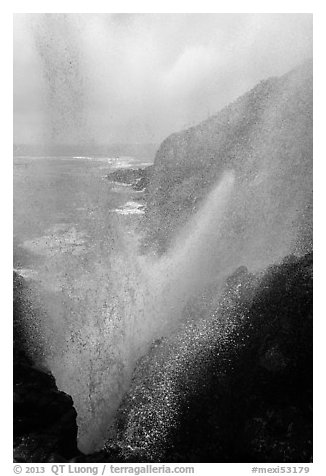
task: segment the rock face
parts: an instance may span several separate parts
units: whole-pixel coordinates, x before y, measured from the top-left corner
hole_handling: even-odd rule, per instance
[[[22,317],[27,311],[28,304],[24,296],[24,280],[15,273],[14,278],[14,410],[14,459],[19,462],[57,462],[64,461],[79,454],[77,447],[77,435],[76,414],[71,397],[57,389],[53,376],[45,371],[37,368],[25,351],[25,337],[23,327]]]
[[[218,182],[225,171],[233,170],[236,176],[235,189],[229,211],[229,235],[236,234],[245,244],[256,236],[255,254],[257,254],[259,240],[269,244],[260,252],[268,255],[269,263],[294,252],[303,254],[311,251],[312,231],[312,64],[310,61],[279,78],[271,78],[262,82],[218,113],[195,127],[171,135],[162,143],[156,155],[147,197],[148,238],[146,244],[154,242],[160,251],[165,251],[178,230],[182,228],[192,214],[198,209],[210,190]]]
[[[117,438],[107,443],[108,454],[119,447],[118,458],[125,461],[200,462],[306,462],[312,461],[312,255],[301,258],[289,257],[280,265],[270,267],[265,274],[254,276],[242,267],[227,281],[220,304],[215,301],[213,288],[203,296],[197,298],[198,309],[202,298],[207,302],[210,293],[210,302],[197,321],[189,320],[177,334],[154,344],[150,353],[140,361],[135,373],[132,386],[121,407],[116,420]],[[198,313],[193,305],[192,312]]]

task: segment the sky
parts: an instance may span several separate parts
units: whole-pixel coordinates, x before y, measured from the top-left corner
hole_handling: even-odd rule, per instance
[[[158,144],[170,134],[196,124],[214,114],[263,79],[283,74],[312,56],[312,14],[174,14],[89,14],[75,13],[65,14],[14,14],[14,144],[72,144],[153,143]]]

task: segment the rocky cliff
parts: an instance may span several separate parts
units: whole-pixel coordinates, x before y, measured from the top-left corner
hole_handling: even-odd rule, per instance
[[[309,61],[282,77],[267,79],[218,113],[196,126],[168,137],[161,145],[156,155],[150,184],[148,188],[147,228],[148,232],[146,244],[153,243],[162,252],[170,245],[176,234],[198,208],[225,171],[232,170],[236,173],[236,189],[228,214],[233,218],[227,223],[229,236],[235,235],[245,243],[256,237],[256,243],[264,241],[265,245],[260,252],[269,255],[269,262],[293,252],[301,254],[311,250],[312,240],[312,62]],[[253,253],[257,254],[257,244]],[[251,255],[254,250],[247,250]]]

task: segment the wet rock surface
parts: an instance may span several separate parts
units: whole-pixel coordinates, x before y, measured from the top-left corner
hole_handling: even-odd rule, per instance
[[[115,424],[116,436],[107,442],[103,451],[85,456],[77,450],[76,414],[71,397],[58,390],[51,375],[37,368],[26,354],[19,321],[23,280],[15,276],[14,331],[14,457],[17,462],[151,462],[308,462],[312,460],[312,255],[300,258],[289,257],[280,265],[271,266],[263,275],[253,275],[242,266],[228,279],[221,299],[215,298],[213,285],[204,297],[206,304],[209,296],[210,302],[198,317],[189,315],[197,307],[191,306],[183,326],[175,335],[155,342],[147,355],[138,362],[131,387],[118,411]],[[203,296],[197,296],[199,310]]]

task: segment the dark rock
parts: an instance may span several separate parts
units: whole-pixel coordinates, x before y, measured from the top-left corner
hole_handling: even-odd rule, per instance
[[[148,186],[150,179],[151,174],[152,166],[148,166],[145,168],[136,168],[138,169],[130,168],[118,169],[111,173],[106,176],[111,181],[131,185],[135,191],[144,191]]]
[[[63,461],[80,454],[77,448],[77,435],[76,414],[71,397],[57,389],[54,378],[51,374],[37,368],[27,353],[22,314],[28,312],[28,302],[24,309],[26,301],[24,297],[24,280],[14,272],[14,403],[14,459],[19,462],[44,462],[53,461],[54,455],[59,455],[57,461]]]

